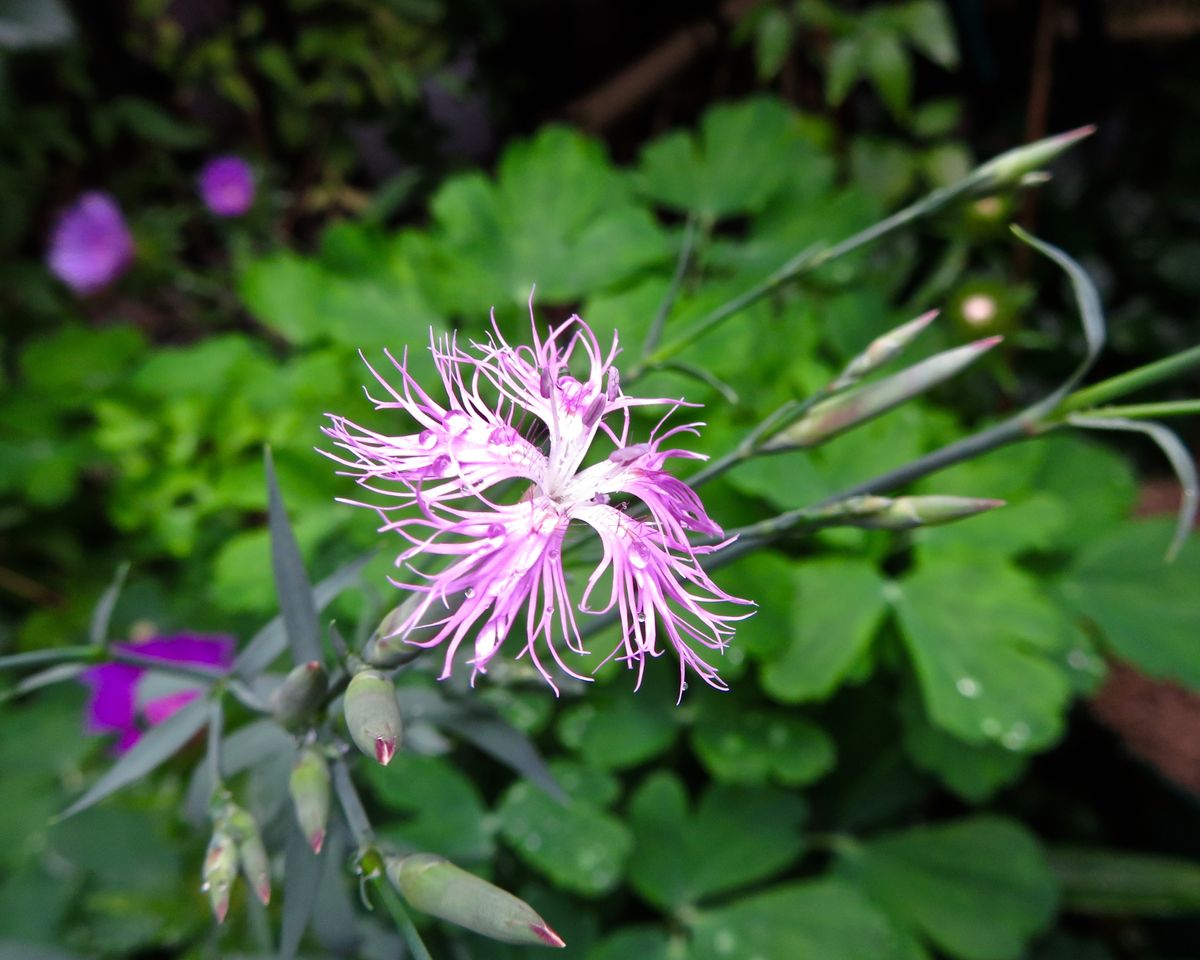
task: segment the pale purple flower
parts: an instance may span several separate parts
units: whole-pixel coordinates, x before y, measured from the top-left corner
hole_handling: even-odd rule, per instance
[[[561,554],[571,522],[598,535],[602,558],[578,590],[578,611],[589,614],[617,613],[622,637],[612,654],[642,675],[646,656],[659,656],[668,644],[679,657],[681,696],[689,667],[714,688],[726,689],[714,666],[702,659],[695,647],[724,652],[735,629],[730,624],[751,614],[725,615],[710,609],[715,602],[750,604],[718,589],[696,559],[725,545],[690,545],[689,533],[722,536],[689,486],[661,469],[667,457],[703,459],[699,454],[661,446],[676,433],[696,433],[697,423],[662,429],[667,416],[685,403],[681,400],[633,398],[622,393],[616,367],[617,339],[606,356],[590,327],[574,315],[541,340],[534,325],[533,346],[510,347],[497,329],[468,353],[452,336],[430,342],[447,400],[434,400],[409,375],[407,362],[386,354],[400,375],[398,388],[371,368],[388,398],[372,401],[378,410],[400,410],[414,420],[417,432],[401,435],[379,433],[332,414],[324,431],[345,453],[327,453],[367,490],[396,498],[392,505],[374,506],[384,521],[382,530],[399,532],[410,544],[397,558],[398,566],[428,555],[446,557],[442,569],[401,586],[425,595],[396,633],[418,647],[444,647],[442,677],[449,676],[457,649],[473,632],[472,678],[483,673],[514,625],[523,638],[522,650],[557,691],[537,648],[540,640],[564,673],[587,680],[563,661],[563,650],[586,656]],[[663,404],[670,408],[645,442],[631,443],[631,408]],[[625,494],[642,502],[649,516],[634,517],[613,497]],[[596,440],[612,448],[605,459],[582,466]],[[572,357],[585,368],[580,380],[568,369]],[[520,488],[505,498],[503,482],[515,480]],[[423,624],[419,639],[408,635]]]
[[[214,215],[221,217],[232,217],[241,216],[249,210],[255,198],[255,181],[251,168],[243,159],[235,155],[227,155],[214,158],[203,167],[198,177],[198,189],[205,204]]]
[[[132,237],[115,199],[107,193],[94,191],[84,194],[60,214],[53,230],[47,254],[47,263],[52,273],[78,294],[90,294],[108,285],[123,273],[133,260],[134,246]]]
[[[139,740],[146,727],[160,724],[201,694],[200,686],[178,685],[168,692],[155,695],[145,682],[149,668],[123,663],[106,663],[89,669],[79,677],[92,690],[85,712],[85,729],[89,734],[119,733],[115,748],[118,753],[126,752]],[[227,672],[232,666],[235,642],[231,636],[183,634],[156,638],[137,643],[113,644],[115,648],[167,663],[207,666]]]

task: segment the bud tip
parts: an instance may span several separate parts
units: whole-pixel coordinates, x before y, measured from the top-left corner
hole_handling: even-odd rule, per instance
[[[256,892],[258,897],[264,906],[269,905],[271,893],[270,883],[268,879],[263,877],[256,886]]]
[[[1000,335],[996,335],[975,341],[971,345],[981,352],[989,349],[1003,341],[1004,337]]]
[[[937,309],[933,309],[917,317],[913,322],[917,326],[918,330],[922,330],[935,320],[939,315],[940,311]]]
[[[530,930],[541,940],[548,946],[556,948],[566,948],[566,943],[559,935],[543,922],[530,925]]]
[[[225,898],[217,901],[213,904],[214,914],[218,924],[223,924],[227,915],[229,904],[229,900],[226,896]]]
[[[314,854],[319,854],[323,846],[326,833],[324,828],[314,831],[309,838],[309,842]]]
[[[375,755],[378,762],[386,767],[389,764],[395,753],[396,746],[396,742],[395,738],[377,737],[375,743]]]
[[[1097,130],[1096,124],[1087,124],[1060,135],[1060,141],[1064,143],[1071,143],[1085,138],[1094,134]]]

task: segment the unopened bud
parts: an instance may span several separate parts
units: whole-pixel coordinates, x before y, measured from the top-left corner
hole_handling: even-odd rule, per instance
[[[317,748],[309,746],[302,749],[290,776],[289,787],[298,823],[304,836],[315,853],[320,853],[325,838],[330,805],[330,774],[325,758]]]
[[[412,661],[422,653],[423,649],[405,641],[418,641],[426,637],[431,637],[441,627],[407,623],[425,599],[423,594],[413,593],[385,616],[363,648],[362,658],[369,665],[383,669],[392,669]],[[432,621],[439,619],[442,615],[440,606],[431,605],[425,619]]]
[[[313,660],[293,668],[270,697],[270,706],[275,719],[286,728],[295,728],[307,722],[320,704],[326,692],[328,683],[326,673],[320,662]]]
[[[766,443],[762,449],[771,450],[813,446],[884,413],[926,391],[955,375],[1001,341],[1002,337],[990,337],[961,347],[942,352],[886,378],[866,385],[856,390],[835,396],[816,405],[799,421]]]
[[[350,735],[361,751],[384,765],[389,764],[401,739],[402,723],[393,683],[379,671],[367,668],[356,673],[350,681],[344,697],[344,715]]]
[[[393,857],[387,859],[387,876],[409,904],[418,910],[502,942],[520,945],[537,945],[561,948],[566,944],[528,904],[513,895],[433,854],[416,854],[403,858]]]
[[[201,890],[207,893],[215,916],[218,923],[223,923],[227,915],[231,891],[238,869],[238,858],[235,840],[222,826],[218,825],[213,834],[207,849],[203,866]]]
[[[1043,167],[1080,140],[1094,133],[1097,128],[1093,125],[1089,125],[1007,151],[979,167],[974,174],[982,188],[989,190],[1021,184],[1029,175],[1040,173]]]
[[[898,530],[945,524],[995,509],[1005,505],[1004,500],[972,498],[944,495],[903,496],[890,501],[888,505],[863,518],[857,525],[872,528]]]
[[[236,843],[238,860],[242,871],[255,894],[265,906],[270,901],[270,872],[269,859],[256,823],[247,811],[233,803],[228,803],[223,816],[222,827]]]
[[[865,350],[851,361],[831,386],[830,390],[839,390],[851,385],[870,373],[890,362],[930,324],[938,316],[938,311],[931,311],[882,335],[871,342]]]

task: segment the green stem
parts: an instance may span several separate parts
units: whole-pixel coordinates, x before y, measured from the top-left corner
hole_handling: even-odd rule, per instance
[[[0,669],[16,669],[50,663],[69,661],[89,661],[101,656],[101,648],[91,645],[74,646],[24,652],[0,657]]]
[[[414,960],[433,960],[429,952],[403,904],[384,873],[373,877],[372,881],[380,898],[383,902],[404,939]]]
[[[219,694],[211,701],[207,733],[207,742],[206,759],[214,797],[223,790],[223,781],[221,773],[220,750],[223,731],[223,706]]]
[[[698,232],[697,222],[694,217],[689,217],[685,226],[676,268],[667,290],[653,319],[642,349],[642,359],[648,357],[657,347],[660,341],[666,320],[675,303],[683,280],[690,266]]]
[[[1173,401],[1128,405],[1108,406],[1080,411],[1089,418],[1118,418],[1139,420],[1143,419],[1200,414],[1200,398],[1191,400]]]
[[[804,249],[767,278],[748,290],[714,309],[673,340],[653,353],[645,363],[634,366],[629,379],[636,379],[645,369],[669,359],[725,320],[795,279],[878,240],[920,218],[936,212],[955,200],[979,187],[981,179],[976,171],[952,185],[937,189],[911,205],[830,247],[812,246]]]
[[[1200,344],[1166,358],[1121,374],[1074,392],[1063,401],[1060,410],[1064,414],[1085,410],[1183,373],[1200,364]]]

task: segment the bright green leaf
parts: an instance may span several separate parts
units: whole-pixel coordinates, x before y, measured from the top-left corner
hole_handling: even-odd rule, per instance
[[[855,559],[828,558],[806,562],[795,570],[794,592],[788,602],[792,610],[791,640],[782,653],[763,664],[762,686],[777,701],[792,703],[828,697],[863,655],[875,634],[885,610],[884,582],[871,564]]]
[[[1200,605],[1196,601],[1196,586],[1200,581],[1200,550],[1193,544],[1186,546],[1174,563],[1166,563],[1162,556],[1172,537],[1172,521],[1130,522],[1112,529],[1083,548],[1058,587],[1068,608],[1097,627],[1102,640],[1113,652],[1154,676],[1172,677],[1200,689],[1200,661],[1195,648],[1200,632]]]
[[[637,841],[629,864],[630,882],[648,901],[671,910],[718,893],[723,893],[778,872],[798,856],[804,845],[798,829],[805,815],[805,805],[796,795],[777,790],[713,786],[703,795],[694,813],[689,812],[688,798],[681,782],[671,773],[652,774],[631,797],[629,815]]]
[[[692,736],[693,750],[715,779],[727,783],[762,783],[772,778],[787,786],[802,786],[817,780],[834,767],[836,755],[833,741],[820,727],[788,712],[747,709],[728,693],[703,706]]]
[[[1056,887],[1036,839],[1016,823],[1001,818],[980,816],[941,825],[914,827],[853,848],[843,854],[841,867],[865,892],[899,922],[930,939],[939,949],[962,960],[1011,960],[1019,955],[1030,938],[1047,927],[1056,910]]]
[[[690,960],[751,960],[758,957],[785,960],[918,960],[927,956],[852,887],[838,880],[823,879],[775,887],[722,908],[699,914],[692,923],[693,941]]]
[[[1071,688],[1063,668],[1048,656],[1061,649],[1069,635],[1069,626],[1031,578],[990,558],[972,563],[960,554],[951,562],[923,564],[900,583],[895,603],[903,639],[912,659],[929,719],[950,733],[973,745],[995,740],[1012,750],[1030,750],[1045,746],[1059,737]]]

